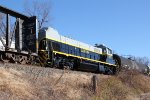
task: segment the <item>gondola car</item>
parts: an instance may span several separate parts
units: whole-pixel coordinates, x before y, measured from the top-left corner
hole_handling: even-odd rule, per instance
[[[39,32],[39,48],[38,52],[40,60],[43,66],[57,67],[58,68],[76,70],[81,70],[93,72],[98,72],[115,74],[119,68],[120,67],[118,57],[112,53],[112,50],[107,47],[103,45],[102,45],[99,47],[95,47],[91,45],[75,40],[61,35],[54,29],[50,27],[46,28],[42,28]]]

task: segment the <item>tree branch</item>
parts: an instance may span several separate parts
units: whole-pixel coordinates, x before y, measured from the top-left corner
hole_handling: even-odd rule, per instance
[[[26,13],[30,16],[37,16],[37,17],[39,21],[39,28],[42,28],[44,24],[48,23],[49,22],[48,18],[49,20],[51,5],[50,7],[50,2],[48,0],[43,2],[42,0],[42,2],[35,0],[34,0],[32,4],[32,5],[28,3],[30,2],[25,1],[25,8],[24,8]]]

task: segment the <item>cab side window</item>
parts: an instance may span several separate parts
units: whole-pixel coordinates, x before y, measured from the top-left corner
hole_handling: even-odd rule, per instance
[[[107,49],[107,54],[112,54],[112,50],[108,48]]]

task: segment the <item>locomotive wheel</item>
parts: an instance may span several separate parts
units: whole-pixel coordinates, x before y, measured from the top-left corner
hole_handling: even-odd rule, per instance
[[[4,62],[4,63],[8,63],[9,62],[9,58],[5,55],[7,54],[1,54],[0,56],[0,60]]]
[[[64,66],[63,69],[66,70],[70,70],[70,67],[68,66]]]
[[[69,70],[73,70],[73,68],[74,64],[69,62],[67,62],[69,63],[62,68]]]

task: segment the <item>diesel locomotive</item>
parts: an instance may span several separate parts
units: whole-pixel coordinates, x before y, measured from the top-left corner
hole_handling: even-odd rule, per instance
[[[38,52],[40,60],[44,66],[49,66],[66,69],[77,70],[83,70],[93,72],[98,72],[115,74],[119,68],[120,67],[119,62],[119,58],[117,55],[113,54],[111,49],[103,45],[102,45],[95,47],[91,45],[75,40],[61,35],[54,29],[50,27],[46,28],[42,28],[39,32],[38,36],[39,44],[39,50]]]

